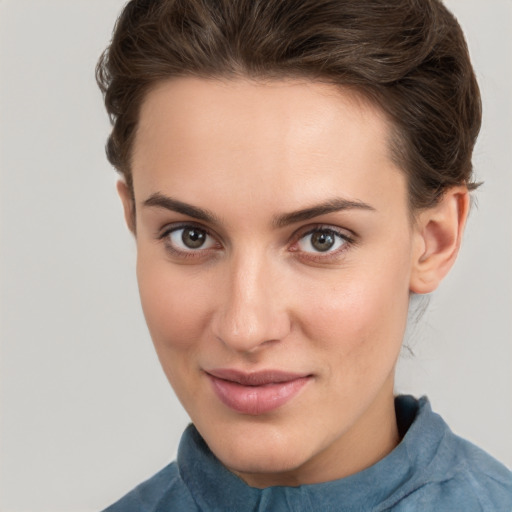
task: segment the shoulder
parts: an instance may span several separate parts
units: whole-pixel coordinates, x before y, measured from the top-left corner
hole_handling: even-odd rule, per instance
[[[144,482],[143,482],[122,498],[104,510],[103,512],[156,512],[163,501],[176,505],[176,510],[196,510],[195,504],[187,488],[181,479],[178,469],[177,464],[173,462]]]
[[[434,510],[438,512],[451,512],[455,510],[462,510],[466,512],[512,512],[512,473],[507,469],[487,454],[474,446],[464,446],[461,442],[463,451],[457,464],[448,470],[444,477],[439,474],[426,481],[389,509],[398,512],[408,512],[414,510]]]
[[[512,472],[488,454],[471,443],[457,436],[452,434],[451,446],[454,453],[453,458],[454,466],[450,474],[450,479],[445,482],[445,487],[455,497],[464,503],[465,499],[468,503],[473,503],[473,509],[467,508],[467,510],[500,511],[512,512]]]
[[[512,472],[484,451],[466,440],[454,434],[437,414],[432,412],[427,402],[423,400],[419,405],[424,407],[423,418],[420,418],[422,428],[415,434],[422,434],[422,439],[415,435],[415,447],[410,447],[410,453],[419,448],[430,453],[429,457],[419,458],[415,471],[416,478],[412,478],[406,486],[407,490],[398,502],[384,510],[404,511],[419,510],[435,510],[439,512],[462,510],[466,512],[512,512]]]

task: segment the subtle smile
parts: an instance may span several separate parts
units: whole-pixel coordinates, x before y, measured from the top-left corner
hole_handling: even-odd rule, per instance
[[[246,373],[230,369],[209,370],[206,373],[217,396],[223,404],[236,411],[243,414],[254,415],[264,414],[280,407],[295,397],[304,386],[312,379],[312,375],[297,374],[273,370],[263,371],[252,373]]]

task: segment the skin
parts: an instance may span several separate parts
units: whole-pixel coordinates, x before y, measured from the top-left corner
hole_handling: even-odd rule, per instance
[[[390,127],[382,112],[353,93],[330,85],[296,80],[261,82],[239,79],[229,81],[181,78],[162,82],[148,94],[141,109],[132,162],[134,198],[122,181],[118,187],[129,227],[136,234],[138,279],[142,305],[151,336],[166,376],[202,436],[221,462],[252,486],[295,485],[322,482],[345,477],[376,463],[399,443],[393,400],[394,370],[405,330],[410,292],[427,293],[435,289],[455,260],[468,209],[468,192],[463,186],[450,189],[436,207],[410,215],[404,173],[393,163],[388,146]],[[308,382],[294,398],[274,411],[258,415],[242,414],[227,407],[217,397],[205,372],[217,368],[235,368],[248,373],[268,368],[310,375]],[[367,205],[320,213],[307,219],[287,215],[337,199]],[[193,249],[183,246],[180,229],[188,223],[207,232],[206,245]],[[329,230],[335,241],[333,248],[322,252],[311,245],[311,229]],[[198,219],[194,211],[178,212],[164,206],[162,196],[209,212],[213,219]]]

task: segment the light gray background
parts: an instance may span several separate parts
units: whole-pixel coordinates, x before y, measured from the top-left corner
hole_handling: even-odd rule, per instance
[[[98,55],[107,42],[122,0],[0,0],[0,96],[1,348],[1,482],[0,511],[69,512],[100,510],[172,459],[187,418],[172,393],[160,369],[140,312],[134,273],[135,252],[114,189],[115,177],[102,152],[109,125],[92,74]],[[396,390],[427,396],[456,432],[470,439],[512,466],[512,262],[512,95],[511,1],[452,0],[448,2],[466,31],[483,94],[485,113],[483,130],[475,155],[477,175],[486,184],[478,193],[478,208],[472,212],[462,253],[455,269],[431,300],[429,311],[413,330],[410,338],[417,356],[401,360]]]

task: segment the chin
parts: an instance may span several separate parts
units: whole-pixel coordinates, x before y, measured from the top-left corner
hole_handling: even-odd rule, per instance
[[[283,449],[277,450],[263,446],[258,449],[243,449],[236,452],[232,450],[223,458],[223,463],[235,472],[248,473],[278,473],[291,471],[295,470],[305,462],[302,458],[306,458],[295,452],[290,453],[290,450]]]
[[[297,479],[296,474],[301,467],[306,461],[307,457],[302,458],[296,453],[291,456],[290,452],[271,453],[263,449],[260,453],[249,453],[245,450],[238,453],[231,453],[222,459],[223,464],[231,471],[243,480],[250,486],[262,488],[279,485],[292,486],[297,486],[301,484]]]
[[[258,424],[246,425],[239,429],[227,428],[221,429],[222,435],[210,432],[200,432],[212,451],[226,467],[240,476],[245,480],[243,474],[253,474],[266,475],[291,472],[303,465],[308,459],[310,454],[305,452],[304,447],[308,445],[300,439],[294,439],[293,433],[287,428]]]

